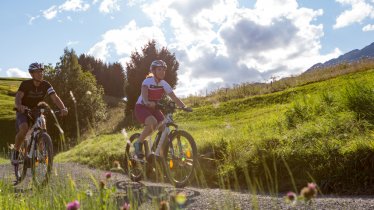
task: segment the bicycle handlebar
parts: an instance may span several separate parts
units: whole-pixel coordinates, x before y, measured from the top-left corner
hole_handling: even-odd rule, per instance
[[[57,114],[61,112],[63,110],[55,110],[48,108],[43,108],[38,107],[34,108],[31,108],[33,109],[27,108],[25,108],[25,111],[30,112],[37,110],[44,109],[48,110],[49,111],[56,113],[54,114],[58,113]],[[13,111],[15,111],[19,112],[19,110],[15,107],[14,106]]]
[[[174,102],[169,102],[169,103],[165,105],[160,103],[157,103],[156,105],[156,109],[164,109],[169,110],[173,112],[176,110],[174,109],[178,109],[188,112],[192,112],[192,109],[189,107],[176,107]]]

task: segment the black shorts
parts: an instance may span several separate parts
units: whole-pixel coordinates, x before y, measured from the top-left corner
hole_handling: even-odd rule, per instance
[[[20,132],[19,131],[19,126],[23,123],[28,123],[28,119],[26,115],[24,113],[16,112],[16,133]]]

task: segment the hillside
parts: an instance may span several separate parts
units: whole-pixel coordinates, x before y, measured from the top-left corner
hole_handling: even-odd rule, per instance
[[[280,91],[239,98],[224,98],[218,101],[215,97],[197,98],[193,113],[178,113],[175,117],[181,128],[190,132],[196,140],[201,158],[201,172],[205,178],[194,183],[195,185],[228,187],[247,186],[254,185],[260,191],[273,192],[291,190],[295,184],[298,188],[315,179],[323,192],[372,194],[374,183],[371,175],[374,171],[374,125],[374,103],[373,88],[374,70],[363,70],[319,82],[307,83]],[[114,160],[123,161],[125,141],[122,134],[108,134],[96,136],[96,131],[93,136],[70,150],[56,156],[57,161],[77,162],[101,168],[111,168]],[[1,79],[0,84],[1,116],[0,114],[1,143],[14,141],[14,112],[10,111],[13,105],[14,95],[20,81],[13,79]],[[110,131],[119,119],[104,122]],[[112,116],[118,117],[124,108],[113,109]],[[129,130],[128,136],[137,131]]]
[[[196,140],[199,152],[203,157],[200,163],[205,179],[195,180],[195,185],[228,187],[249,186],[256,187],[259,191],[275,192],[298,188],[308,182],[316,181],[323,192],[346,193],[372,193],[374,184],[372,177],[374,170],[374,141],[373,137],[374,109],[374,97],[372,93],[374,86],[374,69],[348,74],[324,81],[307,84],[277,92],[229,100],[225,102],[219,101],[199,102],[193,113],[177,113],[176,118],[182,129],[189,131]],[[69,151],[60,154],[55,158],[59,161],[72,161],[102,168],[110,168],[115,160],[123,161],[125,141],[121,134],[110,134],[103,136],[98,136],[89,139]],[[128,136],[135,132],[130,130]]]
[[[306,72],[315,70],[315,69],[331,67],[332,66],[347,62],[348,63],[356,62],[362,59],[373,58],[374,58],[374,42],[369,45],[361,49],[362,50],[355,49],[336,58],[327,61],[323,63],[319,63],[315,64],[306,71]]]
[[[15,131],[15,112],[12,110],[14,106],[14,97],[17,90],[20,84],[23,79],[15,78],[0,78],[0,134],[0,149],[4,148],[8,143],[12,143],[14,141]]]

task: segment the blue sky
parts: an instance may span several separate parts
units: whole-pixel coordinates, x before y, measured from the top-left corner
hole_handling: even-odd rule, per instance
[[[219,0],[78,0],[42,1],[21,0],[0,2],[0,25],[1,29],[0,44],[0,77],[28,77],[27,68],[29,64],[36,61],[55,65],[66,47],[74,49],[78,55],[83,53],[92,55],[106,62],[121,62],[124,67],[134,49],[140,50],[150,39],[155,39],[160,47],[164,46],[174,53],[180,63],[179,80],[176,93],[181,96],[204,93],[211,90],[245,82],[267,82],[272,76],[281,77],[300,74],[314,64],[331,59],[354,49],[360,49],[374,42],[374,0]]]

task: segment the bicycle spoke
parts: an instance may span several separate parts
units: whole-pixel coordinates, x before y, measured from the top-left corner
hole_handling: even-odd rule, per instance
[[[47,183],[48,181],[50,172],[51,172],[53,161],[52,157],[53,153],[51,149],[52,146],[50,138],[48,134],[44,133],[37,141],[35,146],[35,150],[33,156],[32,163],[32,169],[34,184],[41,186]]]
[[[195,158],[193,155],[194,146],[191,143],[192,136],[191,138],[189,134],[182,132],[175,135],[171,138],[173,138],[169,144],[169,150],[167,154],[167,159],[166,159],[168,166],[168,174],[172,180],[176,185],[183,186],[188,180],[192,173],[194,169],[194,164],[196,156]]]

